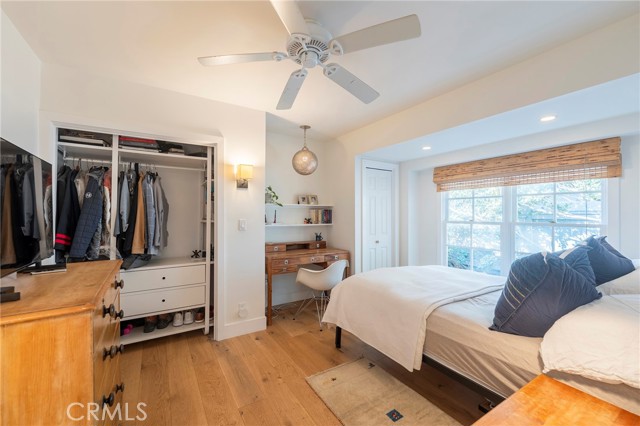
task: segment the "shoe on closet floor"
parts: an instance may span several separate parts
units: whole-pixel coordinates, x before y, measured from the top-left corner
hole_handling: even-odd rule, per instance
[[[204,308],[200,308],[196,311],[195,318],[195,322],[198,323],[203,322],[205,318],[205,315]]]
[[[184,324],[182,312],[177,312],[174,314],[173,321],[173,326],[176,327],[181,326]]]
[[[158,316],[157,329],[163,329],[167,327],[172,321],[171,314],[161,314],[159,315]]]
[[[159,316],[155,315],[153,316],[145,317],[145,321],[143,331],[144,333],[148,333],[153,332],[156,328],[158,321],[158,317]]]
[[[184,312],[184,325],[191,324],[194,322],[194,311],[192,310],[188,310]]]

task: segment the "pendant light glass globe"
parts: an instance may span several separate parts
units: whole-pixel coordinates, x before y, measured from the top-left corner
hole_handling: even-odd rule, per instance
[[[302,175],[309,175],[313,173],[317,168],[318,164],[318,160],[316,155],[306,147],[306,131],[311,127],[307,125],[303,125],[299,127],[301,127],[304,131],[304,145],[302,149],[295,153],[292,159],[292,163],[294,170],[298,173]]]

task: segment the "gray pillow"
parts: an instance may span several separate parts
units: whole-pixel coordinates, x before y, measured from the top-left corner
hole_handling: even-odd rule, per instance
[[[592,236],[586,240],[586,244],[592,249],[587,253],[596,278],[596,286],[615,279],[634,271],[635,269],[631,260],[625,257],[612,247],[605,240],[606,237],[597,238]]]
[[[575,270],[585,276],[589,284],[595,286],[596,284],[595,275],[588,256],[588,252],[592,249],[588,246],[584,245],[579,245],[572,248],[561,251],[553,252],[552,255],[556,256],[563,260]]]
[[[494,319],[490,329],[507,333],[532,337],[543,337],[556,320],[578,307],[600,298],[602,296],[583,274],[579,273],[563,260],[554,255],[538,253],[514,261],[510,269],[509,276],[495,309]]]

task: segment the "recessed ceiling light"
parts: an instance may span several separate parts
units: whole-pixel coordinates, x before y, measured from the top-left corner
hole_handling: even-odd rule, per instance
[[[547,115],[540,118],[540,122],[547,122],[555,120],[557,117],[554,115]]]
[[[424,146],[423,145],[422,150],[426,151],[431,149],[431,147],[429,146]]]

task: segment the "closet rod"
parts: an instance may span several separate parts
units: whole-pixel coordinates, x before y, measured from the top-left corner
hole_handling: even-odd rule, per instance
[[[175,169],[180,170],[201,171],[205,171],[205,169],[192,167],[171,166],[167,165],[162,165],[146,163],[137,162],[139,166],[139,167],[156,168]],[[125,162],[121,161],[118,165],[124,165],[128,166],[129,163],[133,164],[137,163],[135,161],[130,162],[126,161]]]

